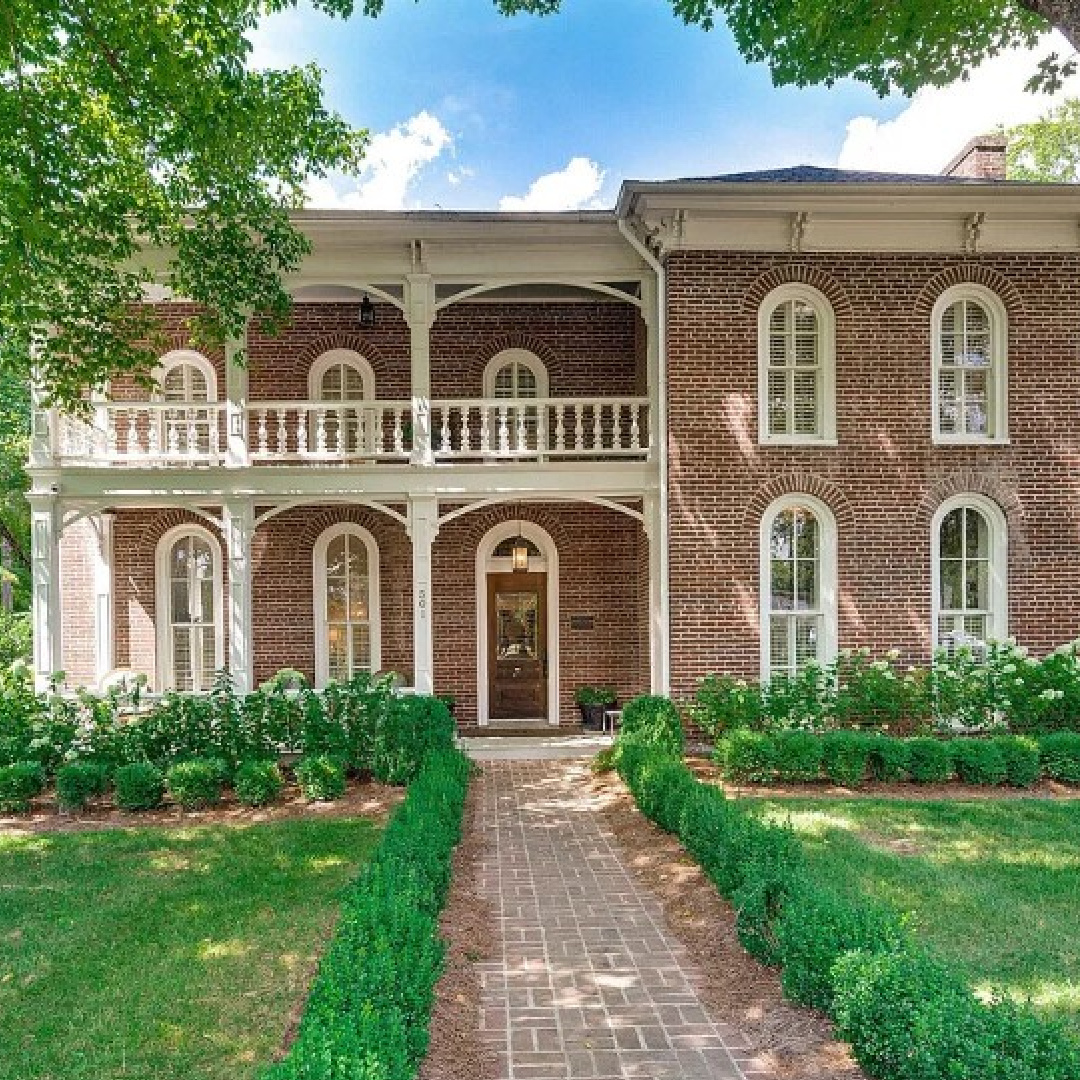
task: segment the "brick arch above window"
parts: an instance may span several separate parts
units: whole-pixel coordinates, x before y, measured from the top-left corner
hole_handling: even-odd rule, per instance
[[[744,313],[756,319],[759,309],[768,295],[783,285],[805,285],[820,292],[830,303],[838,324],[853,318],[853,307],[845,290],[833,276],[820,268],[800,263],[793,263],[774,267],[763,273],[752,282],[743,297],[742,308]]]
[[[558,514],[553,514],[543,505],[508,502],[507,503],[484,507],[463,515],[459,520],[467,529],[464,545],[467,550],[475,550],[485,535],[494,527],[505,522],[519,520],[537,525],[549,535],[558,550],[565,551],[572,546],[572,538]],[[603,508],[581,504],[592,510],[603,512]],[[559,506],[576,505],[571,502]]]
[[[533,335],[512,333],[501,335],[485,340],[474,352],[467,362],[466,378],[478,386],[482,385],[483,375],[490,361],[500,353],[513,350],[523,350],[531,353],[538,357],[547,372],[550,386],[556,384],[561,374],[563,367],[561,359],[542,338]]]
[[[1026,304],[1023,296],[1009,279],[994,268],[975,263],[962,263],[947,268],[933,275],[924,285],[915,301],[914,310],[920,318],[929,319],[941,294],[954,287],[966,285],[981,286],[997,296],[1003,305],[1010,320],[1024,311]]]
[[[299,512],[303,519],[297,523],[298,529],[296,534],[297,544],[302,550],[310,550],[321,535],[329,529],[342,525],[355,525],[371,533],[381,546],[395,530],[404,533],[405,527],[388,515],[368,507],[346,503],[337,504],[315,503],[314,505],[294,507],[280,517]],[[276,519],[270,521],[271,526]]]
[[[153,550],[167,532],[180,526],[200,526],[208,530],[215,538],[219,546],[223,550],[223,542],[220,531],[213,522],[200,514],[181,508],[173,508],[153,513],[139,535],[139,550]],[[220,507],[202,507],[215,517],[220,514]],[[223,572],[227,579],[227,564]]]
[[[790,495],[806,495],[814,497],[827,506],[834,516],[838,530],[843,531],[855,525],[855,513],[848,499],[838,487],[829,481],[813,473],[807,472],[791,472],[775,477],[760,486],[748,500],[744,514],[744,521],[749,529],[756,530],[767,509],[780,498]]]
[[[1015,490],[1010,483],[1000,477],[971,468],[958,470],[939,479],[928,488],[919,502],[916,512],[917,528],[928,529],[941,504],[957,496],[972,494],[984,496],[996,503],[1005,517],[1012,543],[1022,538],[1025,519],[1024,508]]]
[[[306,343],[299,355],[299,363],[306,373],[324,354],[337,350],[345,350],[358,354],[371,366],[378,386],[378,381],[390,372],[391,360],[370,339],[357,331],[328,334]]]

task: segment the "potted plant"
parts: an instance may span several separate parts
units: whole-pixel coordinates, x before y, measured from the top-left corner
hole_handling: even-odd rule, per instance
[[[587,730],[601,730],[603,726],[603,714],[606,709],[614,708],[617,702],[617,696],[615,690],[610,687],[582,686],[575,691],[574,698],[581,712],[583,728]]]

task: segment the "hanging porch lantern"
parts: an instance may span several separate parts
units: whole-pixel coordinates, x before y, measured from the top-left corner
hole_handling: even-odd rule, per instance
[[[528,572],[529,566],[529,544],[522,534],[520,516],[517,523],[517,534],[512,542],[511,549],[511,568],[514,573]]]
[[[369,297],[365,294],[362,299],[359,310],[359,324],[363,327],[374,327],[376,321],[375,312],[375,308]]]

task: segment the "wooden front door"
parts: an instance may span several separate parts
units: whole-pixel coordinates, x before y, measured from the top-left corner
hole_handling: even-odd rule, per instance
[[[546,573],[518,573],[488,574],[488,625],[489,715],[492,720],[544,719],[548,717],[547,678]]]

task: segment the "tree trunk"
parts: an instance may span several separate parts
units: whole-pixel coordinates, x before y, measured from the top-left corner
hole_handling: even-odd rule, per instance
[[[1044,18],[1064,35],[1075,49],[1080,50],[1080,0],[1019,0],[1022,7]]]

